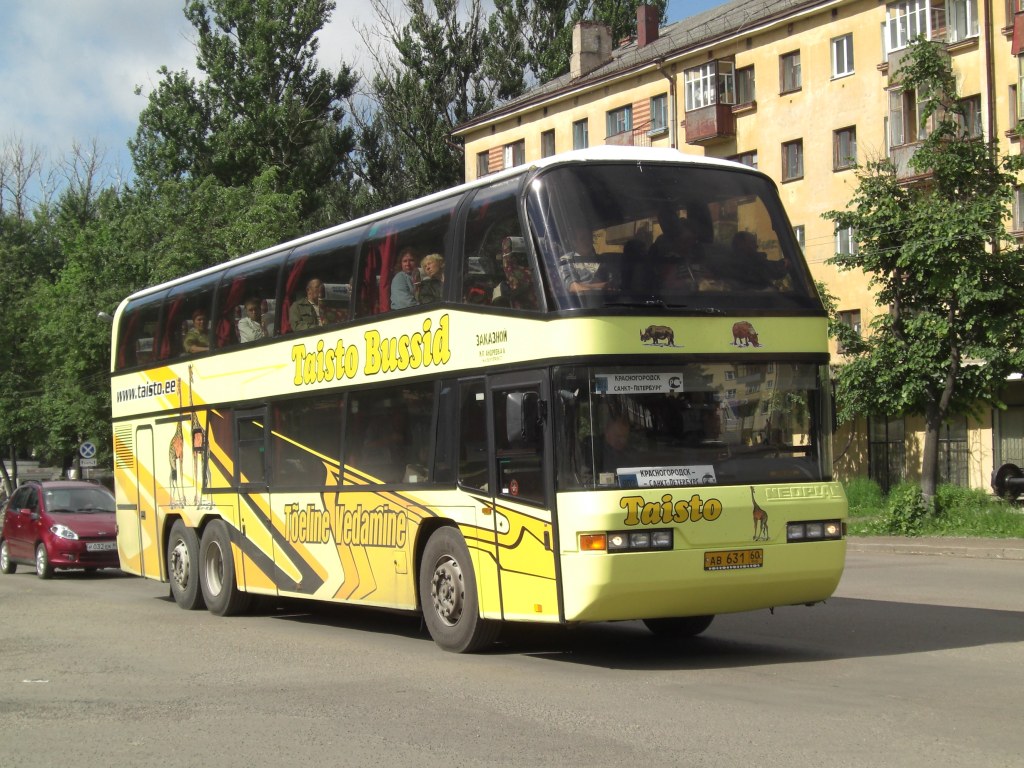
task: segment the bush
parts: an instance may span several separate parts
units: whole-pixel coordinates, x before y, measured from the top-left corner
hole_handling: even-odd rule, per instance
[[[844,484],[845,490],[849,505],[849,513],[851,517],[857,517],[875,515],[884,507],[884,496],[878,483],[868,478],[854,478]]]
[[[881,518],[878,522],[882,533],[892,535],[915,536],[920,534],[930,511],[929,506],[925,501],[919,486],[915,484],[903,483],[891,489],[888,498],[885,510]]]

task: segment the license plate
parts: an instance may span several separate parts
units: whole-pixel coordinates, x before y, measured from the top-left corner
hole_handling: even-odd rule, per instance
[[[704,557],[704,570],[709,571],[758,568],[763,566],[763,549],[745,549],[743,550],[736,550],[705,552]]]
[[[108,541],[104,542],[87,542],[86,547],[87,551],[91,552],[116,550],[117,546],[116,541]]]

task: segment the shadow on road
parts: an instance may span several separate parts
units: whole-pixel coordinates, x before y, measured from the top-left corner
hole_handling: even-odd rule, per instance
[[[778,608],[773,615],[767,611],[719,616],[701,637],[672,641],[652,634],[639,622],[600,623],[569,627],[542,625],[511,625],[503,629],[500,640],[487,654],[518,654],[551,660],[618,669],[652,670],[671,669],[709,669],[919,653],[1024,641],[1024,613],[834,597],[827,604],[808,608],[798,607]],[[372,611],[346,606],[293,602],[264,604],[257,612],[282,620],[336,627],[341,630],[389,634],[431,642],[418,616]]]

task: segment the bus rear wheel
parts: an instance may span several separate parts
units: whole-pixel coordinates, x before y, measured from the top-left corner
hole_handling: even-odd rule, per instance
[[[707,615],[703,616],[679,617],[648,619],[642,621],[652,633],[660,637],[679,638],[694,637],[705,631],[712,623],[715,615]]]
[[[199,541],[194,531],[186,526],[180,519],[172,525],[167,550],[167,565],[172,597],[181,608],[187,610],[196,610],[205,607],[202,593],[199,586],[198,570],[199,556]]]
[[[425,548],[419,574],[421,607],[428,630],[437,645],[445,650],[455,652],[473,652],[489,645],[497,638],[499,624],[481,619],[474,571],[467,546],[460,533],[454,527],[442,527],[432,534]]]
[[[216,615],[223,616],[236,615],[245,611],[250,605],[250,595],[238,588],[235,577],[234,562],[227,525],[222,520],[214,520],[208,524],[202,535],[199,557],[200,565],[199,579],[204,599],[209,610]]]

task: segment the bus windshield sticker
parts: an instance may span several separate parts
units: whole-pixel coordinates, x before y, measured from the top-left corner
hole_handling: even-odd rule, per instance
[[[666,487],[712,485],[717,482],[713,465],[692,465],[688,466],[662,467],[643,467],[621,468],[617,470],[620,488]]]
[[[630,394],[663,393],[682,391],[682,373],[661,372],[657,373],[645,373],[595,374],[595,392],[602,394]]]

